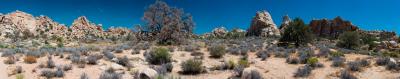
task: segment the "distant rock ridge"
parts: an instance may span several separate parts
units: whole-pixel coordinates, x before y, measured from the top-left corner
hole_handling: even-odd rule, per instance
[[[124,35],[115,35],[118,34],[129,34],[126,32],[130,32],[130,30],[126,28],[116,28],[109,31],[111,32],[105,32],[103,29],[101,24],[95,24],[90,22],[85,16],[81,16],[74,20],[73,24],[69,28],[63,24],[60,24],[52,20],[50,17],[41,15],[37,17],[35,17],[30,14],[21,11],[17,11],[6,14],[0,14],[0,40],[7,40],[5,41],[15,40],[15,38],[10,38],[13,37],[35,37],[44,38],[46,39],[52,37],[60,37],[68,39],[83,39],[91,37],[98,37],[103,38],[108,37],[105,35],[109,35],[122,36]],[[111,34],[106,34],[109,33]]]
[[[318,35],[316,36],[327,37],[333,37],[335,38],[342,33],[346,31],[354,31],[358,30],[358,27],[354,25],[349,21],[344,20],[340,17],[339,16],[331,20],[326,19],[316,20],[312,20],[309,25],[311,28],[314,34]]]
[[[273,21],[271,15],[266,11],[258,11],[254,17],[251,22],[250,28],[247,30],[247,34],[245,35],[250,36],[261,36],[265,37],[274,36],[280,36],[280,32],[276,25]]]

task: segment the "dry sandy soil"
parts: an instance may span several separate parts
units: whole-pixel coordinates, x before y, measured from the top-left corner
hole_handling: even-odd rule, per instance
[[[254,68],[260,72],[265,79],[295,79],[293,76],[299,67],[305,64],[292,65],[294,64],[287,64],[285,58],[281,58],[271,57],[262,62],[260,58],[256,58],[255,53],[251,52],[249,55],[249,62],[255,62],[251,64],[250,67]],[[178,73],[181,69],[180,67],[180,63],[188,59],[192,58],[189,52],[180,51],[172,52],[174,62],[173,63],[174,67],[173,71],[168,75],[178,76],[184,79],[226,79],[233,75],[233,70],[219,70],[209,71],[205,73],[197,75],[182,75]],[[15,79],[15,75],[7,75],[7,67],[14,65],[21,66],[24,71],[22,74],[25,79],[45,79],[39,76],[40,70],[38,67],[39,63],[44,63],[47,59],[47,57],[41,57],[37,63],[31,64],[24,63],[22,57],[19,58],[20,61],[18,61],[14,64],[4,64],[5,57],[1,57],[0,60],[3,63],[0,63],[0,79]],[[99,75],[104,71],[104,67],[105,67],[114,63],[102,58],[97,65],[88,65],[84,68],[79,68],[74,64],[72,70],[65,72],[64,78],[59,79],[79,79],[82,73],[87,73],[90,79],[98,79]],[[373,61],[372,62],[371,66],[367,68],[360,72],[356,72],[355,74],[358,78],[363,79],[394,79],[400,76],[399,72],[394,72],[386,70],[383,66],[376,66]],[[330,66],[332,62],[324,58],[320,58],[320,62],[324,64],[325,67],[313,70],[311,75],[306,79],[337,79],[337,76],[340,70],[342,70],[345,68],[335,68]],[[210,67],[220,64],[225,59],[233,60],[237,60],[241,57],[238,56],[227,54],[223,58],[217,59],[207,57],[210,56],[206,50],[207,49],[201,49],[201,52],[204,52],[203,66]],[[115,53],[117,57],[118,56],[128,56],[132,63],[136,67],[147,67],[146,63],[143,56],[144,50],[141,51],[141,54],[136,54],[134,55],[130,54],[130,50],[124,50],[124,52],[119,54]],[[346,61],[352,61],[361,58],[369,58],[373,60],[373,58],[366,55],[346,54]],[[71,61],[54,55],[53,59],[57,65],[70,64]],[[132,77],[127,70],[123,75],[123,79],[131,79]],[[98,52],[92,52],[95,53],[100,53]]]

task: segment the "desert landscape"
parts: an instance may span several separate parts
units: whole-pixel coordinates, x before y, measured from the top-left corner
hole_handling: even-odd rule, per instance
[[[248,29],[237,28],[229,30],[225,27],[214,28],[211,32],[200,34],[194,34],[195,23],[191,15],[180,8],[170,6],[164,1],[158,0],[145,8],[142,18],[146,24],[142,25],[136,25],[130,28],[120,27],[111,27],[104,30],[102,25],[91,22],[86,16],[81,16],[74,20],[70,26],[53,21],[50,17],[44,15],[36,16],[18,10],[5,14],[0,14],[0,61],[0,79],[400,79],[400,61],[400,39],[395,32],[382,30],[378,31],[364,30],[339,16],[331,18],[314,19],[308,23],[299,18],[290,19],[289,15],[282,16],[282,21],[280,25],[275,24],[270,13],[266,10],[257,11],[250,21]],[[200,30],[203,27],[195,27]]]

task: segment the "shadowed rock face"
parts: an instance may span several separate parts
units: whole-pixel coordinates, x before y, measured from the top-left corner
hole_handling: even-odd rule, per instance
[[[342,33],[346,31],[354,31],[358,30],[358,27],[354,25],[349,21],[342,20],[340,17],[336,17],[335,19],[331,20],[326,19],[318,20],[312,20],[309,25],[311,28],[314,34],[318,35],[316,36],[327,37],[333,37],[335,38]]]
[[[276,25],[273,21],[270,14],[266,11],[260,11],[258,12],[257,12],[255,17],[252,20],[250,28],[246,31],[248,31],[246,35],[249,36],[266,36],[264,37],[273,36],[279,36],[280,34],[280,32]]]
[[[284,15],[286,16],[283,16],[283,19],[281,24],[279,28],[280,32],[283,33],[287,27],[288,27],[291,20],[289,16],[288,15]]]

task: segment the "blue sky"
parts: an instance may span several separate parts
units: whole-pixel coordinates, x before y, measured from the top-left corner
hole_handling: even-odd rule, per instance
[[[196,23],[195,33],[199,34],[211,31],[214,27],[224,26],[228,28],[228,29],[237,28],[247,29],[250,25],[250,21],[257,11],[264,10],[269,11],[273,18],[274,22],[278,25],[280,25],[282,18],[282,16],[288,14],[291,18],[300,17],[307,23],[311,20],[325,18],[331,19],[337,16],[340,16],[344,19],[349,20],[361,28],[367,30],[386,30],[400,32],[400,0],[164,0],[171,6],[183,8],[186,13],[191,13]],[[143,12],[147,6],[155,2],[155,0],[0,0],[0,13],[6,14],[18,10],[33,14],[34,16],[45,15],[62,24],[71,25],[74,19],[80,16],[86,16],[91,21],[97,24],[102,24],[106,28],[110,26],[118,26],[131,27],[137,24],[144,24],[141,18],[143,16]]]

